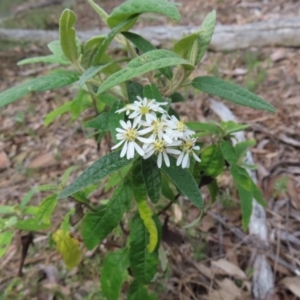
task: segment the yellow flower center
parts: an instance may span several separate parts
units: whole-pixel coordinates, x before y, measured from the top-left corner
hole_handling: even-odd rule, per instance
[[[132,128],[130,128],[130,130],[129,128],[125,134],[125,138],[126,140],[131,142],[135,140],[137,136],[137,130]]]
[[[154,120],[152,123],[153,128],[153,132],[156,134],[158,134],[159,124],[162,123],[158,120]]]
[[[154,141],[154,149],[156,153],[159,152],[164,152],[165,148],[164,149],[165,144],[164,141],[159,140],[155,140],[157,141]]]
[[[186,129],[186,125],[184,124],[184,120],[179,120],[181,121],[177,122],[177,130],[180,132],[184,132]]]
[[[140,109],[141,114],[144,115],[148,113],[149,113],[149,108],[145,106],[142,106]]]
[[[187,140],[183,142],[182,146],[182,150],[185,152],[191,153],[192,151],[193,145],[194,147],[194,142],[191,140]]]

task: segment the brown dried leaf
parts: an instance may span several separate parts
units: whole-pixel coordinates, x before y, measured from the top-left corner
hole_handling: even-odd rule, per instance
[[[5,169],[9,167],[10,167],[11,163],[11,162],[8,157],[6,153],[3,151],[1,152],[0,153],[0,171],[1,169]]]
[[[225,259],[221,259],[217,261],[212,261],[212,265],[225,272],[225,274],[236,277],[242,279],[247,279],[246,275],[245,274],[239,267]],[[215,272],[218,274],[218,271]],[[221,274],[224,274],[222,271]]]
[[[293,277],[285,277],[282,281],[281,279],[280,284],[284,285],[287,289],[288,289],[295,295],[299,297],[300,297],[300,278],[299,276],[295,276]]]
[[[46,153],[37,157],[32,161],[31,162],[28,166],[28,168],[33,168],[31,169],[40,168],[44,168],[54,166],[58,164],[58,162],[53,156],[51,153]]]

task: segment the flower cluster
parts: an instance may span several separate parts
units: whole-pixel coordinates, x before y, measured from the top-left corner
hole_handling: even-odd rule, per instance
[[[116,138],[121,141],[111,148],[116,149],[122,145],[121,158],[126,155],[127,159],[133,158],[136,152],[145,159],[155,154],[157,155],[157,164],[160,169],[163,160],[167,166],[170,166],[169,154],[177,155],[177,166],[181,165],[184,168],[189,168],[190,164],[190,156],[192,155],[197,162],[201,160],[194,151],[200,150],[200,147],[195,145],[196,141],[192,136],[195,132],[189,129],[185,124],[183,120],[179,120],[174,116],[169,116],[166,110],[161,107],[169,103],[166,102],[158,102],[154,100],[143,99],[138,96],[137,100],[121,109],[116,111],[116,113],[126,112],[128,121],[120,121],[121,128],[116,129],[117,133]]]

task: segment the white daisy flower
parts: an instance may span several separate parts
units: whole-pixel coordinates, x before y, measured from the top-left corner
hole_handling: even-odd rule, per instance
[[[157,164],[160,169],[162,165],[162,161],[163,159],[167,167],[171,166],[170,165],[170,161],[168,155],[169,154],[173,154],[177,155],[181,153],[179,150],[171,148],[171,147],[175,146],[179,146],[181,143],[181,141],[176,141],[170,144],[166,143],[164,140],[158,139],[148,145],[144,145],[143,149],[144,147],[145,154],[143,158],[146,159],[150,157],[150,156],[154,154],[158,154]]]
[[[191,156],[192,154],[196,161],[200,162],[201,161],[199,157],[194,153],[194,150],[198,151],[200,148],[199,146],[195,146],[196,139],[187,139],[182,141],[182,146],[181,144],[182,151],[178,157],[177,160],[176,164],[178,167],[181,163],[183,169],[184,168],[189,168],[190,166],[190,154]]]
[[[132,104],[126,104],[124,107],[114,112],[119,113],[126,112],[126,115],[129,115],[131,111],[131,107],[129,106]]]
[[[153,139],[149,138],[144,138],[140,136],[146,134],[145,130],[139,130],[135,128],[136,127],[131,124],[131,121],[127,121],[127,123],[121,119],[120,123],[123,128],[124,129],[116,128],[116,130],[118,133],[116,136],[117,139],[121,141],[110,149],[115,149],[122,145],[124,143],[120,156],[120,157],[124,157],[126,153],[127,160],[134,157],[135,150],[142,156],[144,156],[145,152],[144,151],[137,142],[137,140],[147,144],[153,142]]]
[[[141,121],[141,123],[140,124],[147,128],[148,128],[148,132],[151,133],[151,138],[156,139],[158,139],[166,141],[167,143],[171,143],[173,142],[172,135],[169,131],[171,130],[172,132],[172,129],[168,128],[166,120],[167,116],[166,115],[162,115],[159,119],[156,115],[154,119],[149,123],[145,121]]]
[[[179,138],[186,139],[190,137],[191,135],[195,134],[195,132],[189,129],[185,124],[183,119],[178,120],[174,115],[169,118],[171,119],[167,121],[168,127],[172,129],[173,131],[174,132],[169,132],[173,134],[173,138],[177,139]]]
[[[133,111],[128,117],[134,119],[133,124],[134,128],[137,124],[139,124],[142,119],[142,117],[145,117],[146,122],[151,123],[151,121],[155,119],[156,115],[155,112],[164,113],[165,113],[165,110],[159,106],[169,104],[166,102],[161,102],[159,103],[154,100],[155,99],[149,100],[146,98],[143,99],[139,96],[137,96],[138,101],[134,101],[134,103],[133,104],[129,104],[130,109]]]

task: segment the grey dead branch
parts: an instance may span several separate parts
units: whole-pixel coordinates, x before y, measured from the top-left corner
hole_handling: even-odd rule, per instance
[[[238,49],[244,49],[252,47],[278,46],[283,47],[300,47],[300,18],[291,18],[289,19],[277,19],[243,25],[217,25],[209,48],[214,51],[232,51]],[[163,46],[172,45],[173,41],[179,37],[195,32],[198,28],[194,26],[149,26],[149,27],[138,29],[133,31],[141,35],[152,42],[156,46]],[[36,42],[40,44],[46,44],[58,38],[58,32],[54,31],[13,29],[8,29],[0,28],[0,41],[19,42]],[[107,34],[108,30],[92,30],[88,31],[77,31],[77,35],[82,41],[86,41],[96,35]],[[116,48],[117,44],[111,45]]]

